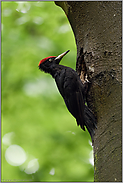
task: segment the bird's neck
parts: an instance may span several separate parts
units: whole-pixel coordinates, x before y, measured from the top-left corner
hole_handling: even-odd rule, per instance
[[[54,79],[58,73],[59,74],[61,72],[60,65],[56,64],[52,64],[54,65],[51,65],[49,70],[49,74],[51,74]]]
[[[60,70],[59,69],[59,65],[57,64],[42,64],[41,69],[42,70],[46,73],[47,73],[51,74],[54,79],[55,77],[55,76]]]

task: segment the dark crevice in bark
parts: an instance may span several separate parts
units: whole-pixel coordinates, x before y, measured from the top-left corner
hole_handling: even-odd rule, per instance
[[[79,55],[77,59],[76,66],[76,70],[80,78],[84,85],[86,74],[87,74],[87,70],[86,65],[84,59],[83,47],[82,49],[81,47]]]

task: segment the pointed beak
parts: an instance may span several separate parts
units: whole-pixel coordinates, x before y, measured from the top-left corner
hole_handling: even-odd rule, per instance
[[[59,63],[61,60],[70,50],[69,50],[65,52],[56,57],[54,60],[56,64],[60,64]]]

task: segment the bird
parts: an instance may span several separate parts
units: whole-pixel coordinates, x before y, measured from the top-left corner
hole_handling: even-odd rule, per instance
[[[62,59],[70,50],[69,50],[65,52],[56,57],[57,56],[50,56],[43,59],[39,62],[38,66],[40,70],[50,74],[55,80],[57,87],[60,93],[63,98],[69,112],[73,115],[76,120],[78,127],[80,124],[81,130],[82,128],[85,132],[85,125],[91,137],[92,141],[92,146],[94,142],[95,128],[97,128],[96,123],[96,119],[93,113],[88,107],[89,106],[85,105],[86,101],[86,96],[84,84],[82,82],[79,76],[75,70],[69,67],[62,65],[59,64]]]

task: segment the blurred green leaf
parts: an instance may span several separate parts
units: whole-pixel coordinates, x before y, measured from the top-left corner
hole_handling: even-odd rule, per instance
[[[69,49],[72,51],[63,59],[62,64],[74,68],[76,63],[76,47],[73,33],[69,24],[67,18],[61,8],[55,5],[54,2],[23,2],[15,1],[7,2],[1,1],[2,17],[1,21],[2,29],[2,110],[2,137],[3,141],[2,146],[2,172],[1,177],[2,181],[67,181],[93,181],[93,166],[89,160],[91,157],[92,148],[89,143],[90,137],[87,131],[83,131],[76,125],[76,121],[68,111],[61,96],[60,95],[53,79],[50,75],[41,72],[38,68],[38,63],[43,58],[52,55],[57,55]],[[23,148],[26,153],[27,159],[21,166],[11,166],[6,160],[5,155],[7,148],[14,144],[15,144]],[[39,162],[39,169],[35,171],[34,167],[38,167]],[[15,158],[17,154],[15,151]]]

